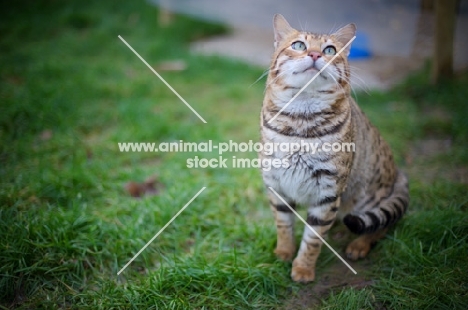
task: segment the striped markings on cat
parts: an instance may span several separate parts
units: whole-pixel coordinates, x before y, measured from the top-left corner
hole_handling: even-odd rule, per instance
[[[312,77],[310,81],[301,88],[297,94],[286,103],[286,105],[281,108],[276,115],[275,115],[267,122],[270,123],[275,120],[282,111],[288,107],[290,103],[296,99],[316,78],[318,76],[340,55],[354,40],[357,36],[353,36],[345,46],[340,50],[338,52],[330,61],[326,63],[322,69]]]
[[[357,272],[339,255],[322,237],[293,209],[272,187],[268,187],[284,204],[288,206],[288,207],[305,225],[326,245],[340,260],[355,274],[357,274]]]
[[[183,97],[179,95],[175,89],[168,83],[164,80],[162,76],[143,59],[120,35],[118,35],[118,37],[135,55],[153,72],[170,90],[188,107],[202,122],[206,124],[207,123],[200,115]]]
[[[161,228],[151,240],[147,242],[143,248],[116,274],[120,275],[148,246],[176,219],[195,199],[207,188],[203,187],[183,208],[175,215],[171,218],[171,219],[165,226]]]

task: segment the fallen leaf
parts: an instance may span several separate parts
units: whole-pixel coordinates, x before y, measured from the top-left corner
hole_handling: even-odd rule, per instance
[[[40,140],[45,141],[47,141],[51,139],[53,135],[53,131],[49,129],[45,129],[47,130],[42,131],[39,136]]]
[[[130,196],[137,198],[142,197],[146,195],[156,195],[159,193],[160,189],[162,186],[162,184],[158,182],[156,177],[151,177],[146,180],[147,181],[142,182],[138,182],[132,181],[128,182],[125,186],[126,191],[130,194]]]

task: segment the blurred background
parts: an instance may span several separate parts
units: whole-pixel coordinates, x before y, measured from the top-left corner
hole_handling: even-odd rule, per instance
[[[193,50],[207,54],[218,54],[237,58],[259,66],[267,67],[273,50],[272,43],[272,16],[279,12],[284,15],[291,25],[297,29],[321,33],[329,33],[351,22],[356,23],[358,30],[357,37],[353,45],[355,52],[351,54],[352,65],[356,68],[353,83],[356,87],[387,89],[416,69],[420,69],[426,60],[432,56],[434,49],[435,15],[435,5],[433,1],[417,0],[404,1],[364,0],[342,2],[338,0],[319,1],[296,0],[287,2],[265,0],[251,1],[247,0],[233,1],[199,0],[150,0],[171,12],[178,12],[204,19],[228,24],[231,29],[230,34],[197,42],[192,45]],[[468,1],[457,1],[454,35],[454,68],[459,71],[468,67],[468,43],[466,29],[468,29]]]

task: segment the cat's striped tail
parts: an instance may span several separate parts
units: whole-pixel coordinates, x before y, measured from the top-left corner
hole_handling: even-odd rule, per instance
[[[352,212],[344,217],[343,222],[353,233],[362,234],[372,233],[397,222],[403,215],[406,211],[409,203],[409,197],[408,180],[406,176],[403,172],[399,171],[391,193],[380,201],[380,203],[371,209],[364,211],[356,212]]]

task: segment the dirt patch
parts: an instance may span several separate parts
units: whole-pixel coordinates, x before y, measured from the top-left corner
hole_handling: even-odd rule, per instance
[[[464,166],[451,165],[450,162],[441,162],[437,160],[438,156],[448,155],[452,149],[453,140],[449,137],[441,138],[434,138],[428,137],[428,138],[415,141],[407,154],[405,159],[407,167],[405,169],[411,178],[416,178],[421,180],[426,183],[432,183],[441,179],[450,181],[456,183],[468,184],[468,167]]]
[[[413,158],[426,159],[431,157],[448,153],[451,149],[452,145],[452,140],[448,137],[446,138],[429,138],[415,141],[409,155]]]
[[[355,289],[362,289],[375,283],[375,281],[369,277],[367,272],[372,264],[372,260],[367,258],[356,262],[348,261],[352,267],[356,270],[357,274],[355,274],[341,261],[337,258],[333,258],[333,261],[322,268],[318,267],[316,271],[316,280],[312,283],[306,284],[302,287],[288,300],[284,304],[280,309],[314,309],[319,308],[322,299],[326,299],[331,292],[338,292],[343,289],[351,287]],[[344,248],[356,236],[352,235],[342,223],[337,223],[330,232],[330,236],[329,241],[332,247],[336,249],[339,254],[344,258]],[[324,245],[321,252],[328,251]],[[324,255],[322,254],[322,260]]]
[[[317,272],[317,278],[315,283],[308,284],[303,287],[290,299],[284,304],[283,309],[314,309],[319,307],[322,299],[325,299],[332,291],[337,292],[343,289],[351,287],[355,289],[361,289],[374,284],[374,280],[367,278],[364,274],[364,269],[361,265],[357,270],[354,265],[360,265],[355,263],[354,262],[353,267],[357,271],[356,275],[349,270],[341,261],[337,260],[325,270]]]

